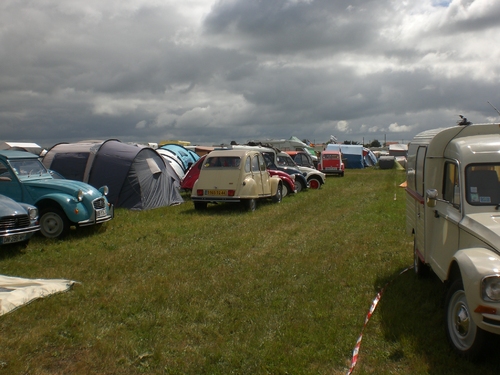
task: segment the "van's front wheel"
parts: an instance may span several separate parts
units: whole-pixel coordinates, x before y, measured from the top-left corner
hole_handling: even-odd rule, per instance
[[[451,285],[446,296],[446,331],[448,339],[455,352],[460,356],[471,360],[478,359],[483,352],[483,348],[486,337],[486,332],[479,328],[472,319],[470,307],[468,306],[462,280],[457,278]]]

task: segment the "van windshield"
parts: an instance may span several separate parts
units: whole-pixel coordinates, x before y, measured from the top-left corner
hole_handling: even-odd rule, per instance
[[[496,205],[500,203],[500,183],[499,178],[500,164],[476,164],[467,166],[466,171],[466,197],[469,204],[474,205]]]

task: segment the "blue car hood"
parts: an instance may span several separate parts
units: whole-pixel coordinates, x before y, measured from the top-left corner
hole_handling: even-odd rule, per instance
[[[61,179],[51,179],[24,180],[22,183],[30,194],[35,198],[41,195],[40,191],[43,191],[43,195],[53,193],[65,193],[72,196],[76,196],[78,190],[82,190],[85,196],[89,196],[92,199],[102,196],[101,192],[89,184],[80,181]]]
[[[11,199],[5,196],[1,195],[0,196],[0,216],[8,216],[16,214],[26,214],[26,210],[18,203]]]

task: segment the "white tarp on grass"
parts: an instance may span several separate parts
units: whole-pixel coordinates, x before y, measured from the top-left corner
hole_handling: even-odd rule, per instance
[[[75,281],[59,279],[30,279],[0,275],[0,316],[12,311],[23,305],[31,302],[36,299],[45,297],[52,294],[66,291],[70,289],[75,282]]]

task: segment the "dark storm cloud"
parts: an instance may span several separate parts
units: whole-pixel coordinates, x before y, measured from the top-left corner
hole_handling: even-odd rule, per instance
[[[220,2],[215,6],[205,22],[206,31],[210,34],[224,35],[230,38],[235,38],[241,43],[246,43],[251,50],[272,54],[305,53],[319,49],[329,49],[334,53],[353,49],[366,48],[370,49],[376,36],[372,31],[377,29],[377,24],[385,21],[381,11],[384,2],[338,1],[320,1],[294,2],[283,0],[269,2],[267,1],[252,0],[240,1]]]
[[[0,4],[0,125],[2,140],[24,140],[47,144],[63,141],[116,138],[126,141],[158,141],[164,139],[183,139],[194,143],[215,144],[259,138],[287,138],[292,135],[326,142],[333,133],[340,139],[384,138],[409,139],[418,131],[437,126],[453,125],[461,112],[477,122],[498,120],[488,101],[500,107],[500,97],[497,91],[500,74],[495,58],[499,53],[495,40],[499,38],[500,5],[487,0],[439,2],[288,0],[267,1],[249,0],[224,0],[213,2],[204,0],[168,1],[141,0],[109,1],[46,0],[33,2],[6,0]]]

